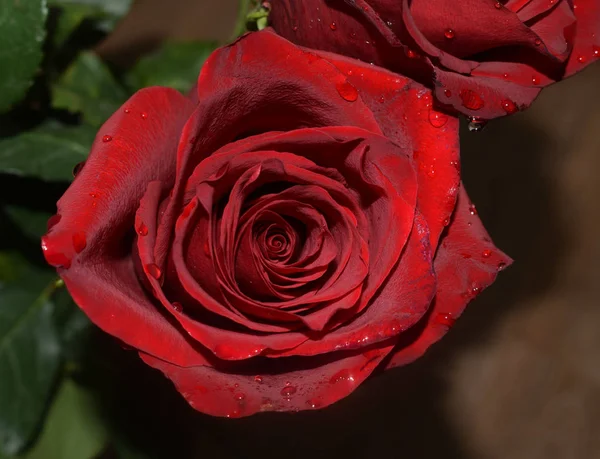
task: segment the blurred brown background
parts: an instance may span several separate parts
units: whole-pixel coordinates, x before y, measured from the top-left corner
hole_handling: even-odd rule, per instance
[[[321,412],[292,414],[265,414],[239,420],[214,419],[190,412],[185,427],[172,427],[193,447],[186,453],[190,457],[240,458],[245,457],[335,457],[358,458],[389,457],[479,459],[600,459],[600,237],[600,63],[573,78],[547,89],[528,111],[495,121],[480,133],[462,132],[463,177],[482,218],[497,245],[515,259],[514,266],[501,274],[497,282],[472,303],[447,337],[418,362],[371,379],[347,399]],[[98,50],[108,58],[125,64],[165,39],[215,38],[226,41],[232,34],[237,8],[237,0],[138,0],[131,14]],[[165,419],[156,422],[157,435],[170,423],[170,405],[156,408]],[[176,398],[177,410],[187,410]]]

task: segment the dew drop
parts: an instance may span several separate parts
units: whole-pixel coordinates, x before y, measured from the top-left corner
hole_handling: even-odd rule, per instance
[[[297,32],[298,28],[298,26],[296,25],[292,27],[292,30],[295,32]]]
[[[46,235],[41,240],[41,245],[44,256],[47,262],[52,266],[59,268],[63,268],[68,269],[71,265],[71,260],[63,253],[58,252],[54,252],[48,245]]]
[[[124,108],[124,113],[126,114],[130,114],[131,112],[131,110],[126,108],[125,110]]]
[[[539,79],[535,76],[533,76],[532,79],[532,83],[535,85],[539,84]]]
[[[87,244],[86,237],[85,233],[81,232],[76,232],[78,233],[73,234],[72,239],[73,246],[75,250],[76,253],[80,253],[85,249]]]
[[[150,264],[146,264],[145,267],[146,272],[151,276],[156,279],[160,279],[162,275],[162,273],[160,269],[156,264],[152,263]]]
[[[234,395],[234,399],[238,401],[243,401],[245,398],[245,394],[241,393],[238,393]]]
[[[436,317],[435,318],[436,323],[445,326],[449,328],[453,326],[455,324],[456,320],[450,313],[438,313]]]
[[[47,224],[47,231],[50,231],[55,225],[59,223],[61,219],[61,215],[57,214],[56,214],[52,216],[51,216],[48,221]]]
[[[431,125],[437,128],[440,128],[447,124],[448,120],[448,116],[442,113],[432,110],[430,110],[429,115],[429,121]]]
[[[600,46],[594,46],[593,49],[593,56],[596,57],[600,57]]]
[[[141,118],[145,120],[148,118],[148,114],[144,112],[141,113]]]
[[[580,54],[577,58],[577,61],[580,63],[585,63],[586,61],[586,60],[585,56],[581,55]]]
[[[498,263],[497,267],[497,271],[501,271],[505,269],[507,265],[505,264],[507,263],[501,262],[499,263]]]
[[[339,94],[343,99],[347,101],[352,102],[356,101],[358,97],[358,92],[354,86],[349,83],[350,82],[345,81],[336,85],[336,89]]]
[[[478,213],[475,205],[474,204],[470,204],[469,207],[469,211],[471,214],[472,215],[477,215]]]
[[[512,101],[508,99],[506,99],[501,102],[502,107],[506,113],[511,114],[512,114],[518,111],[518,108],[516,104]]]
[[[484,258],[488,258],[492,255],[492,251],[488,249],[487,249],[482,252],[482,257]]]
[[[146,225],[142,222],[141,222],[136,229],[136,232],[141,236],[146,236],[148,233],[148,229]]]
[[[508,73],[504,73],[503,76],[505,79],[508,79],[509,75]]]
[[[494,5],[496,9],[500,9],[502,8],[502,4],[500,2],[496,2]]]
[[[407,57],[411,59],[417,58],[417,53],[410,49],[407,49],[406,52]]]
[[[263,380],[262,376],[258,375],[257,374],[254,378],[255,382],[260,384],[261,382],[262,384]]]
[[[484,106],[484,102],[480,95],[475,92],[471,90],[467,89],[468,90],[461,90],[460,95],[462,102],[463,106],[470,110],[476,111],[480,109]]]
[[[331,377],[329,381],[330,384],[333,384],[337,383],[341,381],[345,381],[354,382],[355,380],[354,376],[353,376],[350,371],[351,370],[345,369],[338,372]]]
[[[385,101],[385,100],[384,96],[380,96],[378,99],[379,104],[380,103],[384,103]]]
[[[537,38],[536,38],[534,42],[534,43],[536,46],[540,46],[542,43],[541,39]]]
[[[330,27],[331,30],[334,31],[337,29],[337,26],[335,22],[332,22],[329,27]]]
[[[480,287],[473,285],[470,291],[473,296],[475,296],[479,294],[480,292]]]
[[[451,165],[458,171],[460,172],[460,162],[458,161],[451,161],[450,164]]]
[[[452,94],[451,90],[447,89],[444,90],[444,95],[449,98],[453,95]]]
[[[183,306],[178,302],[173,302],[171,305],[173,309],[177,312],[181,313],[183,310]]]
[[[315,409],[319,407],[320,407],[320,403],[318,400],[314,399],[311,399],[307,400],[307,405],[311,408]]]
[[[75,177],[81,172],[86,163],[86,161],[81,161],[75,165],[72,172],[74,178]]]
[[[102,139],[102,142],[107,143],[107,142],[111,142],[112,140],[112,136],[108,135],[104,135]]]
[[[297,390],[296,387],[290,385],[286,385],[280,392],[282,396],[286,398],[290,398]]]
[[[479,132],[483,130],[487,123],[487,122],[476,117],[470,117],[469,120],[468,128],[470,132]]]
[[[453,29],[449,28],[445,30],[444,34],[445,38],[451,40],[455,37],[455,33]]]

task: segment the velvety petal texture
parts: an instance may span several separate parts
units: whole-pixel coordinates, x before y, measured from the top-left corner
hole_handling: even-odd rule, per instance
[[[186,98],[171,90],[153,87],[139,92],[102,127],[86,164],[58,204],[60,219],[41,241],[46,260],[57,268],[76,302],[98,326],[138,351],[144,361],[163,372],[195,409],[217,416],[240,417],[263,411],[292,411],[322,408],[348,395],[374,371],[412,361],[442,336],[472,298],[490,283],[510,260],[493,246],[471,207],[459,177],[458,120],[436,110],[432,93],[420,84],[379,67],[339,55],[306,51],[269,30],[248,35],[217,51],[206,61],[198,80],[197,97]]]
[[[338,53],[384,67],[417,80],[434,91],[439,109],[485,120],[514,113],[527,108],[544,87],[578,72],[600,57],[600,6],[596,0],[507,0],[302,0],[272,0],[269,21],[275,31],[294,43],[310,48]]]

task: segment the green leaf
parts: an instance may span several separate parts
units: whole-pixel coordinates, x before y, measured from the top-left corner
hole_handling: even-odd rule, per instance
[[[56,6],[67,7],[76,6],[87,7],[91,11],[96,10],[115,17],[122,17],[129,11],[132,1],[130,0],[49,0],[49,6]]]
[[[52,87],[52,103],[55,108],[65,109],[75,113],[81,113],[85,121],[92,126],[98,128],[124,103],[128,96],[125,90],[113,77],[109,70],[99,57],[90,51],[81,54],[78,58]]]
[[[77,163],[86,159],[91,148],[95,135],[95,129],[89,126],[84,125],[73,127],[66,126],[55,123],[49,123],[14,137],[0,140],[0,173],[5,173],[22,176],[35,177],[48,181],[72,181],[72,169]]]
[[[180,42],[178,43],[168,43],[164,45],[155,53],[141,59],[133,69],[130,75],[130,84],[136,89],[151,86],[167,86],[178,90],[183,93],[187,93],[197,81],[199,72],[207,58],[218,45],[214,42]]]
[[[34,240],[37,240],[46,233],[48,220],[52,214],[45,212],[35,211],[24,207],[12,205],[4,205],[4,211],[9,217],[20,229],[26,236]]]
[[[42,60],[42,47],[45,36],[45,23],[47,15],[46,0],[0,0],[0,112],[6,111],[14,103],[22,98],[32,83],[32,79]]]
[[[61,46],[67,39],[72,32],[86,19],[90,19],[98,21],[102,21],[103,29],[108,32],[113,29],[116,24],[128,11],[132,0],[49,0],[49,6],[57,7],[61,10],[57,25],[57,29],[54,34],[54,41],[56,46]]]
[[[23,268],[25,262],[17,255],[4,253],[2,257],[5,264],[14,256],[14,265],[20,268],[21,274],[18,280],[0,285],[0,374],[2,378],[0,382],[0,453],[11,455],[20,451],[29,443],[35,434],[46,407],[60,363],[60,345],[52,317],[54,308],[52,295],[56,287],[55,274],[50,270],[42,270],[31,267]]]
[[[103,449],[108,439],[107,429],[102,421],[96,402],[91,394],[83,389],[70,379],[65,379],[52,406],[40,438],[34,446],[22,459],[91,459],[97,456]]]

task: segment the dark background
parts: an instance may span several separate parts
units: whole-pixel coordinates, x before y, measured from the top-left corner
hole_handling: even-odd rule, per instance
[[[500,275],[498,281],[473,302],[447,337],[416,363],[372,378],[346,399],[322,411],[287,414],[270,413],[234,420],[207,417],[191,409],[159,373],[144,366],[134,357],[99,335],[107,359],[118,359],[124,368],[96,389],[106,393],[104,411],[126,438],[150,457],[199,458],[295,458],[322,457],[365,458],[380,457],[482,459],[589,459],[600,458],[600,299],[600,245],[598,238],[600,219],[600,67],[597,63],[573,78],[545,90],[530,110],[493,122],[481,133],[461,132],[464,181],[482,219],[497,245],[516,260],[514,265]],[[130,14],[111,37],[97,49],[106,58],[124,66],[165,39],[230,39],[237,9],[237,0],[138,0]],[[102,456],[113,457],[110,449]]]

